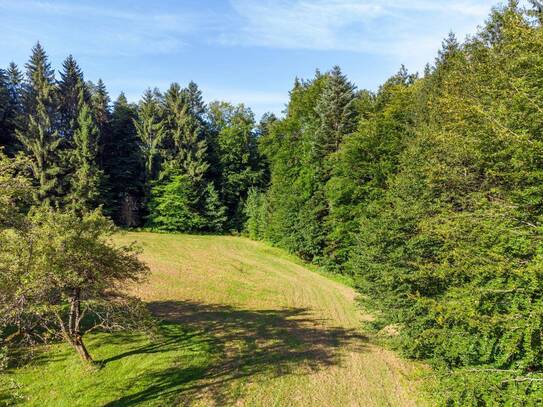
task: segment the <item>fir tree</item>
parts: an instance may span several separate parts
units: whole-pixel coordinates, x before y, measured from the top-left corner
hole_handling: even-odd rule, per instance
[[[140,140],[140,149],[144,160],[145,180],[145,184],[147,188],[156,177],[158,173],[158,169],[159,149],[165,134],[165,124],[163,120],[161,108],[156,93],[148,89],[144,94],[138,109],[138,119],[134,121],[137,133]]]
[[[102,169],[104,167],[105,159],[105,149],[107,145],[111,143],[111,112],[110,105],[111,101],[104,83],[100,78],[96,85],[90,86],[92,92],[90,101],[91,107],[99,133],[98,144],[98,161]]]
[[[357,116],[355,101],[354,85],[349,82],[338,66],[335,66],[327,77],[326,83],[315,109],[319,117],[320,125],[315,137],[315,154],[317,159],[321,159],[337,151],[344,137],[356,130]]]
[[[143,181],[144,172],[143,161],[140,154],[139,141],[134,123],[137,117],[137,106],[128,103],[125,96],[122,92],[114,103],[111,118],[111,135],[102,139],[102,168],[107,178],[108,198],[104,209],[120,224],[125,226],[134,227],[140,225],[140,209],[143,192]]]
[[[10,121],[11,113],[11,99],[9,87],[8,77],[6,73],[3,69],[0,69],[0,146],[7,146],[11,147],[12,141],[12,130]]]
[[[60,80],[58,84],[58,88],[60,123],[60,135],[64,138],[67,143],[71,143],[77,127],[79,113],[78,109],[81,105],[80,97],[83,91],[83,98],[88,102],[88,92],[84,83],[83,73],[72,55],[69,55],[63,63],[62,69],[60,72]]]
[[[185,101],[188,105],[190,114],[202,125],[203,121],[203,117],[205,113],[206,109],[205,103],[203,101],[202,93],[195,82],[191,81],[188,85],[183,91]]]
[[[94,209],[98,206],[100,195],[100,187],[103,173],[98,167],[97,158],[97,154],[99,131],[94,121],[89,104],[85,100],[84,90],[81,88],[79,96],[77,126],[73,139],[73,143],[74,147],[70,154],[71,163],[75,171],[71,178],[71,192],[69,198],[70,203],[73,209],[80,213],[88,212]]]
[[[36,195],[38,201],[49,199],[52,195],[59,183],[57,176],[61,170],[58,164],[58,150],[61,140],[55,126],[57,115],[57,107],[55,103],[55,97],[56,89],[54,83],[54,74],[50,67],[47,56],[41,45],[37,43],[33,49],[30,61],[26,64],[27,71],[24,92],[24,107],[27,118],[26,128],[16,131],[17,137],[26,152],[32,158],[32,168],[34,177],[38,184]]]
[[[166,93],[164,98],[166,131],[166,136],[170,147],[167,158],[166,167],[171,171],[186,175],[195,183],[200,183],[209,167],[206,161],[207,155],[207,143],[204,137],[202,123],[203,105],[201,101],[201,96],[195,85],[186,89],[181,90],[178,84],[174,83]]]
[[[22,98],[23,92],[23,83],[24,77],[23,75],[15,63],[11,62],[6,71],[7,88],[9,97],[7,108],[5,111],[4,121],[5,125],[4,142],[0,141],[0,143],[6,145],[6,152],[13,154],[21,148],[21,147],[16,136],[16,130],[24,125],[23,104]]]

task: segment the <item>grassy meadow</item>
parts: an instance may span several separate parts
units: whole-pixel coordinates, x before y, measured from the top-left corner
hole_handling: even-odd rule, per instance
[[[152,313],[161,320],[159,334],[151,338],[144,335],[95,333],[87,338],[89,350],[101,368],[85,367],[69,347],[60,344],[41,349],[33,361],[0,377],[0,403],[36,406],[299,406],[417,406],[415,390],[419,368],[374,344],[360,331],[360,318],[365,317],[355,306],[355,291],[347,285],[312,271],[282,251],[244,238],[143,233],[127,233],[117,239],[124,242],[137,241],[144,249],[143,258],[153,270],[148,284],[130,289],[147,302]]]

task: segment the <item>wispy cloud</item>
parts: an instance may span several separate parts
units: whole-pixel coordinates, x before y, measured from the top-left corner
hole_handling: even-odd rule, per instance
[[[451,29],[463,36],[474,29],[488,13],[495,0],[362,0],[231,0],[231,5],[242,21],[239,30],[222,33],[219,40],[222,44],[297,49],[365,52],[414,58],[425,58],[435,52],[444,34]]]
[[[87,46],[82,49],[89,55],[105,56],[109,55],[124,56],[152,54],[165,54],[178,51],[187,44],[185,37],[200,28],[201,20],[198,14],[191,12],[160,13],[146,8],[141,9],[121,7],[117,8],[113,2],[107,6],[94,2],[83,3],[75,2],[28,0],[0,0],[0,24],[3,26],[0,31],[13,32],[27,19],[31,21],[36,15],[48,22],[48,26],[41,27],[48,37],[62,36],[66,46],[73,41]],[[34,42],[38,39],[45,39],[41,36],[37,38],[29,38],[28,41]],[[36,27],[33,37],[40,31],[40,27]],[[50,23],[52,20],[61,24]]]

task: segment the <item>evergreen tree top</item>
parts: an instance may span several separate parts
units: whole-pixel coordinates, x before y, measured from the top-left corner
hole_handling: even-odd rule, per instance
[[[63,69],[60,73],[61,81],[61,87],[64,86],[74,85],[78,82],[83,82],[84,80],[83,73],[73,56],[70,54],[64,61],[62,65]]]
[[[118,97],[114,104],[116,109],[119,106],[124,106],[128,105],[128,101],[124,92],[121,92]]]
[[[27,71],[27,80],[32,83],[36,81],[37,77],[35,76],[41,76],[47,81],[51,83],[54,81],[54,70],[52,69],[46,53],[39,40],[32,49],[31,54],[29,61],[25,66]]]
[[[23,80],[23,75],[16,64],[14,62],[10,62],[10,63],[6,71],[7,76],[9,82],[11,86],[17,87],[22,84]]]

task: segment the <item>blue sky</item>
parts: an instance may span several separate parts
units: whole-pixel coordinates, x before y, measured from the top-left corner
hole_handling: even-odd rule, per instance
[[[103,79],[114,99],[122,89],[130,100],[136,101],[147,87],[165,88],[174,80],[184,85],[193,79],[203,91],[206,101],[218,99],[245,103],[259,116],[266,111],[281,112],[288,99],[288,93],[295,77],[310,78],[318,67],[324,72],[338,63],[359,88],[375,89],[404,63],[411,71],[421,70],[426,62],[433,60],[443,38],[452,30],[461,38],[475,31],[498,0],[202,0],[106,1],[0,0],[0,66],[6,66],[11,60],[23,66],[33,44],[39,39],[46,49],[55,68],[59,68],[64,58],[70,53],[74,55],[90,80]]]

